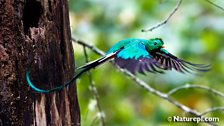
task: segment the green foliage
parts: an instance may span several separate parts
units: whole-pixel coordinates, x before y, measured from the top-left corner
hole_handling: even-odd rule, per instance
[[[176,87],[187,83],[205,85],[218,90],[224,92],[223,84],[224,80],[224,46],[223,42],[224,30],[224,12],[205,1],[183,1],[179,9],[169,21],[164,25],[152,32],[142,33],[140,29],[155,25],[165,19],[176,5],[176,0],[69,0],[72,34],[74,37],[90,43],[103,50],[106,51],[115,43],[123,39],[130,38],[149,38],[158,37],[163,38],[167,50],[181,58],[196,63],[212,64],[212,70],[200,76],[196,76],[187,74],[182,74],[175,72],[168,72],[164,75],[158,74],[147,74],[147,76],[137,75],[143,79],[150,85],[159,91],[166,92]],[[161,125],[165,126],[168,125],[202,125],[204,124],[184,123],[172,123],[167,121],[167,117],[175,115],[183,116],[185,113],[176,107],[160,98],[149,93],[138,86],[129,78],[120,73],[111,64],[107,63],[102,66],[92,71],[93,80],[98,90],[100,100],[100,104],[105,114],[105,121],[108,126],[121,126],[125,125],[132,126]],[[223,106],[224,102],[220,97],[213,95],[209,92],[196,89],[189,89],[180,91],[174,94],[173,98],[182,103],[190,107],[199,111],[203,111],[209,108],[217,106]],[[90,110],[89,104],[94,105],[92,101],[93,96],[89,89],[89,81],[87,73],[77,81],[78,87],[78,95],[81,109],[82,125],[100,125],[97,115],[98,111],[96,105],[93,110]],[[85,63],[82,47],[74,45],[74,50],[77,67]],[[220,117],[219,125],[223,125],[224,121],[223,112],[217,111],[206,115],[212,117]],[[92,60],[100,57],[90,51],[88,51],[89,57]],[[96,118],[97,120],[93,123]]]

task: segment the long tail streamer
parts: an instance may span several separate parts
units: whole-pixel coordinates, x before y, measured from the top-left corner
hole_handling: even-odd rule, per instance
[[[52,89],[47,90],[41,89],[35,86],[30,79],[30,69],[27,70],[26,75],[26,79],[29,86],[34,90],[41,93],[49,93],[62,90],[63,89],[71,84],[84,73],[89,70],[96,67],[97,66],[109,60],[110,59],[114,58],[114,56],[119,52],[117,51],[113,53],[111,53],[109,54],[96,60],[89,63],[85,65],[78,68],[76,69],[81,71],[77,73],[77,74],[73,76],[71,80],[70,80],[64,84],[60,86],[56,87]]]

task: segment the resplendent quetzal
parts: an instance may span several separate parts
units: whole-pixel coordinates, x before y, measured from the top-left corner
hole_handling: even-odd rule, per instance
[[[179,72],[185,73],[186,72],[190,73],[193,72],[205,72],[209,70],[211,65],[196,64],[180,59],[170,53],[166,50],[164,48],[164,43],[161,38],[148,39],[150,40],[145,39],[129,38],[130,39],[125,39],[120,41],[114,45],[110,48],[106,55],[94,61],[88,63],[78,68],[80,72],[75,75],[72,79],[63,85],[60,86],[49,90],[40,89],[35,86],[34,85],[31,81],[29,75],[30,71],[27,71],[26,75],[26,79],[28,83],[31,88],[38,92],[44,93],[48,93],[61,90],[70,84],[78,78],[85,72],[113,58],[115,62],[119,67],[127,70],[133,74],[135,74],[138,72],[144,74],[146,72],[159,73],[163,73],[165,69],[166,70],[170,70],[174,69]]]

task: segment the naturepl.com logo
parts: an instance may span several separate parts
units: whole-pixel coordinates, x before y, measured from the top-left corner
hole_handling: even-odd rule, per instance
[[[178,116],[170,116],[166,119],[170,122],[193,122],[197,123],[202,122],[219,122],[219,117],[192,117]]]

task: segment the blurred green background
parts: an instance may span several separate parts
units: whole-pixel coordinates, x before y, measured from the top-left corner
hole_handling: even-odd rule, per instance
[[[122,39],[131,38],[143,38],[147,39],[156,37],[160,37],[164,40],[167,50],[181,58],[196,63],[212,64],[212,70],[199,76],[178,73],[174,71],[168,72],[164,74],[153,74],[149,73],[145,76],[139,74],[137,75],[155,89],[165,93],[174,88],[182,85],[189,84],[205,85],[218,90],[224,92],[224,28],[224,11],[213,6],[204,0],[183,0],[181,6],[168,23],[156,29],[152,32],[141,32],[141,29],[157,24],[166,18],[176,5],[177,0],[69,0],[70,14],[70,18],[72,33],[73,37],[87,42],[97,47],[102,50],[106,51],[114,44]],[[168,122],[167,119],[170,116],[190,116],[168,102],[148,92],[135,84],[132,80],[121,73],[110,63],[105,64],[91,71],[93,79],[99,94],[100,104],[103,110],[105,117],[106,126],[142,126],[159,125],[163,126],[170,125],[190,125],[208,125],[201,123],[176,123]],[[224,106],[224,102],[223,98],[199,89],[189,89],[180,91],[171,96],[172,98],[191,108],[202,112],[209,108],[217,106]],[[86,74],[77,81],[78,87],[78,95],[81,112],[81,124],[84,126],[95,126],[100,125],[99,117],[99,113],[96,107],[96,103],[90,90],[88,75]],[[74,44],[74,50],[76,65],[79,66],[85,64],[85,60],[82,46]],[[219,117],[218,125],[224,125],[224,111],[217,111],[205,115],[211,117]],[[88,49],[89,60],[94,60],[100,57]],[[212,0],[216,3],[224,7],[224,0]]]

